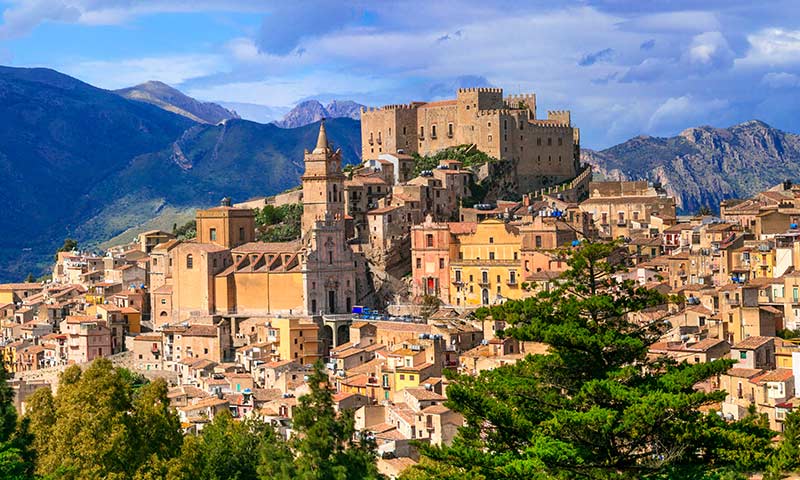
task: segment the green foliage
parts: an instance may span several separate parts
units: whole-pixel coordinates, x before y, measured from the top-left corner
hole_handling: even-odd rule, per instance
[[[196,229],[196,220],[191,220],[180,226],[174,225],[173,230],[173,234],[180,240],[187,240],[195,238],[197,234]]]
[[[62,246],[58,248],[54,257],[57,261],[59,251],[60,252],[70,252],[76,250],[78,246],[77,240],[70,238],[66,238],[63,243]],[[30,277],[33,277],[33,274],[29,274]]]
[[[337,416],[333,406],[332,389],[321,362],[317,362],[314,372],[309,378],[310,393],[301,397],[293,419],[294,427],[298,434],[292,441],[292,448],[297,454],[295,463],[296,473],[295,478],[305,480],[325,480],[370,479],[382,478],[375,465],[374,443],[366,439],[355,440],[354,418],[351,411],[343,411]]]
[[[700,408],[723,400],[725,392],[706,393],[694,390],[694,385],[727,370],[733,362],[726,360],[694,365],[647,358],[648,348],[663,332],[663,322],[637,323],[630,314],[664,304],[668,298],[629,281],[617,282],[612,275],[624,265],[616,244],[586,244],[569,258],[570,269],[556,288],[522,301],[510,301],[477,314],[508,322],[506,333],[520,340],[547,343],[548,354],[530,356],[516,363],[474,376],[454,376],[448,389],[448,405],[465,416],[466,424],[450,447],[422,447],[428,460],[407,474],[406,478],[538,479],[715,478],[764,469],[769,460],[771,433],[758,415],[728,424],[713,412],[704,414]]]
[[[425,170],[431,170],[437,167],[442,160],[459,160],[464,168],[470,168],[479,166],[491,162],[498,160],[470,145],[460,145],[442,150],[433,155],[423,156],[416,153],[412,153],[415,163],[413,173],[415,177]]]
[[[781,329],[776,332],[776,336],[783,339],[788,340],[794,339],[800,337],[800,330]]]
[[[292,456],[284,442],[280,441],[270,425],[256,418],[239,421],[233,419],[228,411],[223,411],[216,415],[211,423],[205,426],[200,436],[187,438],[183,445],[180,457],[169,465],[169,478],[178,480],[185,479],[225,480],[230,479],[247,480],[256,478],[262,458],[261,449],[266,446],[274,447],[271,453],[282,453],[281,461],[285,461]],[[279,457],[273,457],[268,461],[275,461]]]
[[[30,448],[29,427],[26,422],[18,422],[18,417],[13,402],[13,393],[8,383],[4,364],[0,361],[0,478],[9,479],[23,479],[32,478],[32,456]]]
[[[437,296],[433,295],[424,295],[422,299],[420,311],[420,316],[426,320],[430,318],[433,314],[437,312],[442,302]]]
[[[784,478],[789,472],[798,472],[800,469],[800,411],[796,410],[786,416],[784,423],[783,437],[772,459],[763,480],[778,480]]]
[[[72,366],[62,373],[57,396],[53,396],[48,389],[40,389],[31,398],[26,419],[30,424],[33,435],[32,443],[37,453],[36,473],[54,478],[76,479],[81,478],[118,478],[122,479],[147,476],[147,471],[177,453],[182,441],[179,421],[174,411],[170,410],[166,383],[162,380],[149,383],[134,393],[130,375],[121,369],[115,369],[108,359],[97,359],[83,373],[78,366]]]
[[[267,205],[260,209],[256,209],[257,240],[268,242],[281,242],[294,240],[300,238],[300,232],[303,207],[301,203],[295,204],[286,204],[276,207],[272,205]]]

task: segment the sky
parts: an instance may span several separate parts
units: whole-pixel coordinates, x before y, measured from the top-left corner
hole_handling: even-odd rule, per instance
[[[603,149],[637,135],[671,136],[698,124],[725,127],[752,119],[762,120],[780,129],[800,133],[800,0],[648,1],[599,0],[574,2],[410,0],[384,1],[138,0],[0,0],[0,64],[22,67],[50,67],[102,88],[122,88],[149,80],[161,80],[199,99],[286,108],[304,99],[351,99],[370,106],[453,98],[458,87],[500,86],[508,93],[536,93],[540,118],[549,109],[569,109],[586,147]]]

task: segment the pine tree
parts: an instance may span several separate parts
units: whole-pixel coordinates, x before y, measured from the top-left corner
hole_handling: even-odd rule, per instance
[[[800,471],[800,411],[795,411],[787,415],[784,422],[784,429],[781,442],[771,461],[763,480],[778,480],[784,478],[788,473]]]
[[[624,265],[624,256],[615,244],[585,244],[569,258],[570,269],[556,288],[522,301],[511,301],[477,314],[505,321],[511,326],[505,333],[520,340],[542,342],[549,346],[548,354],[533,356],[475,377],[451,375],[453,382],[448,388],[448,405],[465,416],[466,423],[450,447],[422,448],[428,460],[407,474],[406,478],[540,479],[711,478],[764,468],[769,452],[770,430],[752,418],[729,424],[714,413],[703,413],[700,408],[723,400],[725,392],[705,393],[694,389],[695,384],[727,370],[732,363],[729,359],[694,365],[648,359],[648,348],[665,330],[663,321],[640,321],[632,315],[665,304],[670,299],[628,281],[616,281],[614,275]]]
[[[370,479],[381,478],[377,470],[373,444],[366,440],[356,440],[352,412],[342,412],[337,416],[333,404],[332,388],[322,365],[319,361],[308,381],[310,393],[301,397],[293,419],[293,425],[297,434],[292,445],[296,455],[296,478],[303,480],[325,480]]]

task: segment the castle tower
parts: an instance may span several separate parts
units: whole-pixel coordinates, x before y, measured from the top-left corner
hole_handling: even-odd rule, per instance
[[[305,236],[313,226],[315,221],[325,219],[327,214],[333,219],[344,220],[344,191],[343,184],[345,179],[342,168],[341,150],[333,151],[328,142],[324,119],[321,122],[317,143],[312,152],[306,150],[304,155],[305,171],[302,177],[303,201],[302,232]]]

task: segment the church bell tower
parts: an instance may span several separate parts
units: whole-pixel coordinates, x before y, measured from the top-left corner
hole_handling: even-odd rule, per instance
[[[328,143],[324,118],[320,124],[319,134],[315,148],[310,153],[307,149],[304,154],[305,171],[302,177],[303,203],[302,234],[306,235],[314,225],[314,221],[323,220],[328,216],[333,220],[344,221],[344,183],[345,177],[342,171],[342,156],[340,148],[334,151]]]

